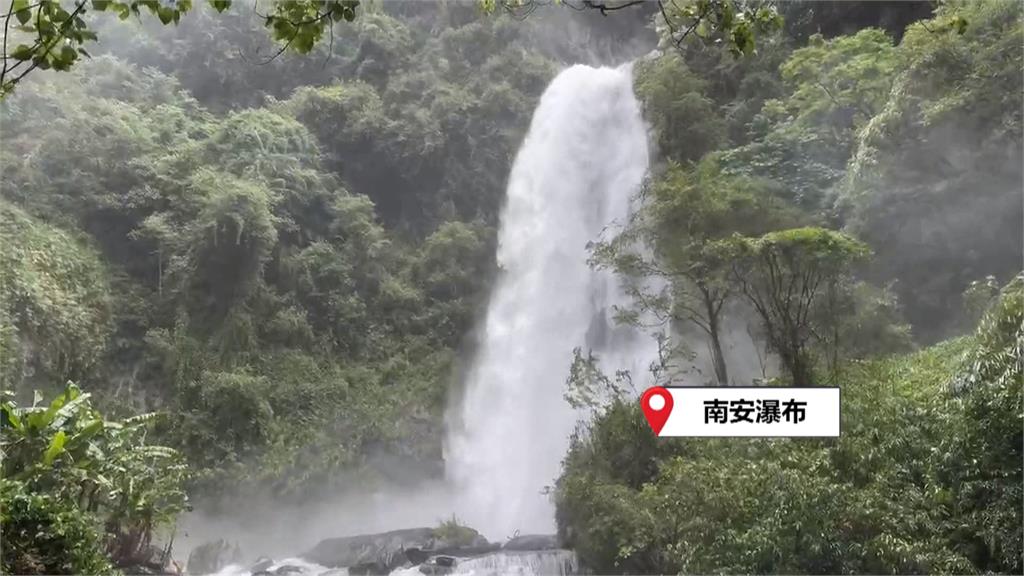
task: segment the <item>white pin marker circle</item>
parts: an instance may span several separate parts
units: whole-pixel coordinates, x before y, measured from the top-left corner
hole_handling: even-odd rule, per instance
[[[666,402],[664,397],[660,394],[653,394],[649,399],[649,405],[652,410],[658,411],[662,410],[665,406]]]

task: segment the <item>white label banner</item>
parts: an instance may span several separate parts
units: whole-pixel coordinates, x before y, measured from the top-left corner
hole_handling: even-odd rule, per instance
[[[840,389],[836,387],[671,387],[660,389],[671,393],[671,400],[666,407],[664,399],[649,395],[650,391],[643,398],[650,404],[643,407],[649,418],[651,409],[658,410],[671,409],[658,435],[663,437],[678,436],[701,437],[838,437],[840,433]]]

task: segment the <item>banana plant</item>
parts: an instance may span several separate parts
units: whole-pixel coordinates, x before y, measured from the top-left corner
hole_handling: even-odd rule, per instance
[[[108,548],[112,559],[128,560],[150,545],[153,530],[170,521],[186,507],[186,496],[183,486],[188,472],[177,450],[147,443],[148,426],[157,418],[158,414],[143,414],[119,422],[105,420],[90,402],[90,395],[69,382],[63,392],[46,404],[37,392],[31,406],[19,407],[9,393],[0,400],[0,470],[3,478],[24,483],[31,490],[75,502],[83,510],[98,516],[108,531]]]

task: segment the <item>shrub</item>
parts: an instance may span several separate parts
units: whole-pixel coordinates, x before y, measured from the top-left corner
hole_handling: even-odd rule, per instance
[[[74,504],[45,495],[30,492],[23,482],[4,480],[0,492],[0,520],[3,526],[4,545],[0,559],[0,568],[4,574],[110,574],[113,569],[106,555],[96,519],[78,508]]]
[[[19,573],[40,569],[44,573],[93,573],[99,567],[96,550],[101,546],[116,564],[133,562],[148,549],[155,529],[169,522],[187,505],[183,485],[187,471],[176,451],[146,443],[147,424],[155,415],[141,415],[119,422],[107,421],[89,403],[90,396],[69,383],[64,392],[44,406],[38,393],[31,407],[20,408],[11,398],[0,403],[3,436],[0,445],[4,457],[0,468],[4,481],[4,565]],[[102,541],[93,531],[101,525],[106,533]],[[8,521],[19,528],[8,531]]]

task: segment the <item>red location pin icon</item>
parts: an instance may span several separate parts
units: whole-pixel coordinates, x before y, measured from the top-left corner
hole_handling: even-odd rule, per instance
[[[641,407],[648,422],[655,434],[658,435],[667,421],[673,408],[673,399],[671,393],[666,389],[662,387],[652,387],[645,391],[641,398]]]

